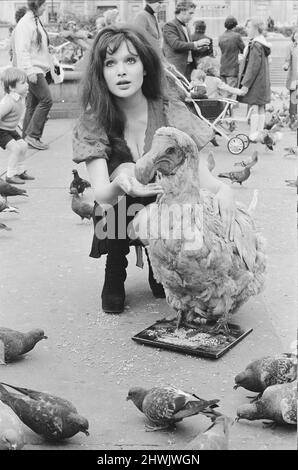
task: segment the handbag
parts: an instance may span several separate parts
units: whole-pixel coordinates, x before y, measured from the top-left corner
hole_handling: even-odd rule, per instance
[[[50,54],[50,73],[54,84],[61,84],[64,80],[64,72],[63,68],[59,62],[57,58],[54,54]]]

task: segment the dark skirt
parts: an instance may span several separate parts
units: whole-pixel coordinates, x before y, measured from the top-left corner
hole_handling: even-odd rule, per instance
[[[129,196],[125,196],[121,198],[120,202],[106,211],[104,211],[96,201],[94,205],[93,216],[94,232],[90,254],[89,256],[93,258],[99,258],[103,255],[108,253],[108,239],[126,240],[129,247],[130,246],[143,246],[139,240],[132,240],[128,237],[127,228],[134,218],[134,217],[143,207],[156,201],[156,197],[133,198]]]

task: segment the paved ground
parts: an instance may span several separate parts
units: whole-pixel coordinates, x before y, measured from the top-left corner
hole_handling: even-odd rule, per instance
[[[88,255],[92,234],[92,224],[81,221],[70,209],[70,196],[67,189],[71,180],[71,135],[72,121],[65,120],[49,121],[46,128],[45,141],[50,141],[50,150],[42,152],[29,151],[28,170],[36,176],[36,181],[27,184],[29,198],[11,198],[11,202],[20,208],[20,214],[1,214],[1,221],[12,227],[12,232],[0,232],[1,261],[0,286],[1,309],[0,325],[25,331],[35,327],[43,327],[49,339],[40,343],[34,351],[18,362],[1,368],[1,378],[5,382],[51,392],[70,399],[90,421],[90,438],[79,434],[63,445],[53,446],[46,444],[30,430],[26,429],[27,449],[159,449],[180,447],[186,444],[197,432],[205,429],[209,422],[203,417],[190,418],[178,426],[175,432],[144,433],[144,418],[133,405],[125,400],[128,387],[138,384],[148,386],[165,383],[170,383],[208,398],[221,398],[221,411],[235,418],[236,406],[247,402],[245,390],[233,391],[233,378],[250,360],[264,355],[293,350],[296,337],[296,288],[297,284],[296,255],[296,191],[285,185],[284,179],[295,178],[296,159],[284,158],[283,147],[295,144],[296,137],[294,132],[287,131],[273,153],[261,146],[251,146],[240,157],[248,157],[254,148],[258,148],[261,157],[250,178],[242,187],[234,186],[235,197],[248,205],[255,188],[259,189],[259,201],[256,213],[256,224],[268,241],[268,269],[266,291],[243,306],[235,319],[242,327],[253,327],[253,333],[219,360],[215,361],[192,357],[139,345],[131,340],[132,336],[169,312],[166,302],[153,299],[147,281],[147,266],[143,271],[136,267],[134,253],[130,254],[127,284],[127,303],[125,313],[118,316],[108,316],[100,311],[100,294],[104,273],[104,260],[92,260]],[[244,421],[233,425],[231,433],[231,449],[296,449],[296,435],[294,430],[286,428],[262,429],[262,423]],[[233,163],[237,158],[229,154],[221,138],[221,147],[215,149],[216,172],[233,169]],[[0,170],[6,170],[6,155],[0,152]],[[83,164],[79,169],[82,176],[87,175]]]

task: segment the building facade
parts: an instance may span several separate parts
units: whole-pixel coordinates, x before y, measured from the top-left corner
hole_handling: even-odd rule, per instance
[[[223,26],[223,21],[226,16],[232,14],[238,19],[239,24],[244,24],[246,19],[252,16],[258,16],[266,20],[269,15],[275,20],[276,25],[288,25],[297,24],[298,20],[298,0],[193,0],[197,5],[195,17],[206,20],[209,34],[215,37],[222,32]],[[144,0],[47,0],[47,9],[42,20],[46,23],[56,22],[59,17],[65,13],[72,13],[81,18],[96,17],[101,16],[105,10],[118,7],[122,21],[132,21],[135,16],[144,6]],[[26,5],[26,0],[2,0],[0,3],[0,18],[4,21],[14,24],[14,13],[20,7]],[[161,23],[165,22],[174,17],[175,4],[178,0],[165,0],[163,11],[159,13],[159,19]]]

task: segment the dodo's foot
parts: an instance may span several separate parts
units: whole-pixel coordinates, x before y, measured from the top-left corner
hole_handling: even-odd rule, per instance
[[[226,321],[221,321],[219,320],[215,325],[215,326],[210,329],[210,333],[216,335],[222,334],[223,335],[229,337],[231,334],[230,330]]]

